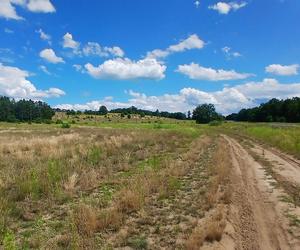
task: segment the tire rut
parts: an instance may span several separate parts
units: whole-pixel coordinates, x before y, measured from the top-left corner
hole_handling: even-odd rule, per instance
[[[231,208],[231,214],[236,236],[236,245],[237,249],[299,249],[299,242],[294,242],[288,232],[288,226],[280,206],[278,205],[280,202],[270,183],[266,178],[265,173],[261,165],[253,159],[243,147],[233,139],[227,136],[223,136],[227,141],[230,148],[233,166],[235,170],[233,176],[234,190]]]

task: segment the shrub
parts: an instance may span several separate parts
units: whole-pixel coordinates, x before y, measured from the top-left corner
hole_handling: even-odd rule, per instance
[[[61,126],[61,128],[67,129],[71,127],[72,126],[68,123],[62,123]]]

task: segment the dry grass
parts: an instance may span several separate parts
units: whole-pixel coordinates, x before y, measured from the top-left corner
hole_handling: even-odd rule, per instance
[[[19,247],[23,247],[29,242],[39,248],[57,246],[66,233],[70,239],[70,245],[76,247],[86,243],[83,239],[95,238],[95,232],[104,232],[108,229],[118,230],[128,214],[136,212],[144,205],[146,197],[158,192],[164,184],[164,180],[173,176],[180,176],[185,173],[181,163],[170,172],[169,168],[174,166],[179,152],[185,151],[192,138],[180,133],[161,131],[107,129],[85,128],[67,130],[58,129],[28,130],[17,130],[0,133],[0,228],[0,249],[3,238],[8,231],[12,229]],[[37,226],[26,226],[30,223]],[[173,140],[165,140],[166,136]],[[111,182],[111,186],[104,186]],[[70,231],[69,224],[73,225]],[[156,161],[156,157],[162,160]]]
[[[123,214],[116,209],[114,208],[109,208],[111,209],[102,210],[100,213],[98,217],[97,226],[97,230],[101,231],[107,229],[112,229],[116,230],[117,229],[121,226],[123,219]]]
[[[95,234],[98,225],[97,220],[97,213],[94,208],[84,204],[80,204],[74,209],[72,217],[75,224],[77,228],[79,234],[82,235],[91,236],[94,232]]]
[[[139,192],[128,189],[125,189],[121,191],[120,192],[116,198],[115,205],[116,209],[121,212],[124,213],[129,213],[134,212],[140,209],[142,205],[143,201],[143,198]]]
[[[220,206],[215,209],[206,217],[204,219],[200,220],[199,224],[196,226],[186,242],[185,247],[186,245],[186,249],[191,250],[198,250],[205,242],[205,241],[209,242],[220,241],[222,237],[222,235],[226,225],[225,216],[225,211],[224,206]]]
[[[208,169],[208,173],[210,177],[207,188],[205,198],[205,202],[203,205],[204,209],[207,210],[206,216],[202,219],[200,221],[186,241],[186,248],[191,250],[198,249],[207,241],[208,242],[220,241],[226,224],[226,216],[227,204],[229,204],[231,199],[230,181],[231,167],[232,165],[226,142],[220,138],[210,166]]]

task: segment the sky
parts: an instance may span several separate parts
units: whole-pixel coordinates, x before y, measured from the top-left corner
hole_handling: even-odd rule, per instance
[[[96,110],[103,104],[109,109],[135,106],[142,109],[176,112],[186,112],[203,103],[213,103],[219,113],[226,115],[244,108],[253,107],[272,98],[282,99],[300,96],[300,31],[299,26],[300,4],[299,0],[163,0],[5,0],[0,0],[0,95],[18,99],[42,100],[56,108],[82,110],[89,109]]]

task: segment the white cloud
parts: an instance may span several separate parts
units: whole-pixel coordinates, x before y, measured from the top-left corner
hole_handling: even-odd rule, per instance
[[[68,33],[66,33],[63,37],[63,47],[66,48],[70,48],[74,50],[77,50],[79,48],[80,44],[80,43],[74,40],[72,34]]]
[[[242,55],[238,52],[231,51],[233,50],[229,47],[227,46],[226,46],[221,49],[222,51],[225,55],[227,59],[231,59],[233,57],[241,57]]]
[[[274,97],[277,98],[288,98],[296,96],[300,96],[300,83],[284,84],[279,83],[276,79],[272,79],[266,78],[268,79],[265,79],[261,82],[251,82],[244,84],[238,85],[234,88],[244,94],[244,95],[253,99],[269,99]]]
[[[1,0],[0,3],[0,17],[7,18],[5,19],[23,20],[24,18],[18,15],[16,11],[15,6],[19,6],[25,8],[30,11],[33,12],[39,12],[48,13],[55,12],[55,9],[50,0]]]
[[[6,66],[0,63],[0,95],[3,95],[19,99],[21,98],[30,99],[28,98],[34,99],[38,99],[55,97],[59,97],[66,94],[61,89],[55,88],[50,88],[47,90],[40,90],[35,87],[33,83],[30,82],[27,78],[29,77],[29,73],[16,67]]]
[[[231,10],[236,11],[241,8],[245,7],[247,4],[247,2],[240,2],[242,3],[232,2],[227,3],[225,2],[219,2],[213,5],[211,5],[207,8],[218,11],[220,15],[221,14],[228,14]]]
[[[186,39],[182,41],[177,44],[169,46],[166,50],[156,49],[152,51],[147,53],[147,58],[157,58],[155,59],[167,57],[169,55],[173,53],[183,52],[184,51],[194,49],[201,49],[205,46],[205,42],[199,38],[196,34],[193,34]]]
[[[40,65],[39,68],[40,70],[49,75],[51,75],[51,74],[48,70],[46,66],[42,65]]]
[[[116,79],[120,80],[135,79],[164,79],[165,75],[166,66],[159,62],[155,59],[150,59],[148,58],[137,61],[133,61],[127,58],[123,59],[124,58],[117,58],[115,59],[106,61],[102,64],[96,67],[89,63],[85,65],[85,68],[89,74],[95,78],[102,79]]]
[[[123,57],[125,55],[124,51],[119,47],[116,46],[112,47],[104,47],[104,51],[105,51],[113,56],[119,57]]]
[[[63,58],[57,56],[53,50],[51,49],[45,49],[41,51],[39,55],[40,55],[40,57],[51,63],[57,64],[55,63],[64,63],[64,62]]]
[[[22,20],[23,18],[16,13],[15,6],[13,5],[24,5],[24,1],[22,0],[17,1],[13,0],[3,0],[1,1],[0,2],[0,17],[2,17],[8,19]]]
[[[200,1],[196,0],[198,1],[195,1],[194,3],[197,9],[200,5]]]
[[[121,48],[116,46],[114,47],[102,47],[99,43],[93,42],[88,42],[85,46],[82,51],[85,56],[94,56],[107,57],[111,55],[112,56],[119,57],[123,57],[125,53],[124,52]]]
[[[63,109],[68,109],[83,110],[87,109],[98,110],[101,105],[105,105],[110,109],[134,106],[145,109],[152,110],[157,110],[175,112],[179,111],[184,112],[194,109],[197,105],[205,103],[211,103],[215,105],[218,112],[226,115],[238,111],[242,108],[248,108],[258,105],[257,99],[264,99],[277,98],[282,99],[296,96],[300,96],[300,83],[288,84],[282,84],[274,79],[265,79],[261,82],[251,82],[231,87],[226,87],[219,91],[209,92],[202,91],[194,88],[184,88],[175,94],[166,94],[159,96],[148,96],[143,93],[139,93],[132,91],[125,92],[130,96],[127,102],[119,102],[115,101],[111,98],[106,98],[102,100],[94,101],[83,104],[64,104],[56,106]]]
[[[245,79],[251,76],[252,76],[252,74],[244,73],[239,73],[233,70],[229,70],[229,71],[221,69],[206,68],[201,66],[201,65],[194,63],[192,63],[188,65],[179,65],[177,70],[176,71],[188,76],[190,79],[199,80],[217,81],[230,80],[234,80]]]
[[[288,65],[284,66],[284,65],[277,64],[273,64],[266,67],[265,70],[268,73],[272,73],[276,75],[290,76],[291,75],[298,75],[299,64]]]
[[[40,30],[36,30],[36,34],[37,32],[39,34],[41,39],[47,41],[51,43],[51,36],[50,35],[45,33],[42,29],[38,29]]]
[[[33,11],[31,12],[36,12],[51,13],[56,11],[55,8],[50,1],[51,0],[29,0],[29,3],[28,1],[27,6],[28,10]]]

